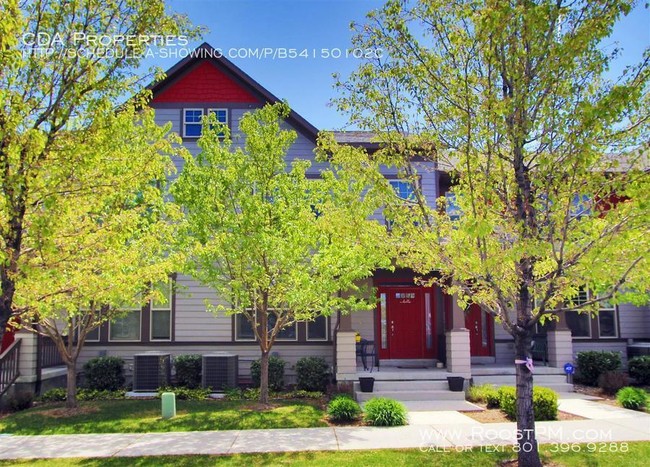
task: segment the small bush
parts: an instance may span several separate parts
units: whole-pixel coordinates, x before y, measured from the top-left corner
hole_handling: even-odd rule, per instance
[[[625,408],[633,410],[638,410],[642,411],[647,405],[648,394],[642,388],[626,387],[618,391],[616,397],[618,402]]]
[[[349,422],[358,418],[361,413],[361,409],[358,403],[350,398],[346,397],[338,397],[329,402],[327,413],[330,420],[334,422]]]
[[[577,353],[577,363],[580,379],[585,384],[593,386],[597,386],[599,375],[605,372],[618,370],[621,366],[621,360],[619,352],[603,351],[586,351]]]
[[[162,394],[166,392],[170,392],[174,393],[177,400],[204,400],[208,399],[210,394],[211,394],[211,390],[206,388],[207,389],[199,388],[191,389],[184,387],[166,387],[158,389],[158,398],[162,397]]]
[[[125,395],[124,391],[118,390],[119,391],[97,390],[82,388],[77,391],[77,399],[80,401],[110,400],[124,399]]]
[[[471,402],[484,403],[488,403],[488,397],[491,393],[496,395],[497,391],[492,384],[487,383],[482,385],[470,386],[467,396],[467,400]]]
[[[200,387],[202,382],[202,356],[197,354],[192,354],[188,355],[179,355],[174,360],[174,365],[176,372],[176,382],[178,386],[193,389]]]
[[[629,384],[629,380],[627,375],[620,371],[608,371],[601,374],[598,379],[598,385],[605,393],[610,395],[615,394],[622,388]]]
[[[67,392],[65,388],[54,388],[47,391],[39,397],[40,402],[58,402],[65,401],[67,397]]]
[[[226,389],[224,398],[227,400],[258,400],[260,397],[260,388],[248,388],[243,390],[238,388],[234,388],[232,389]]]
[[[273,391],[281,391],[284,387],[284,370],[286,362],[278,357],[270,356],[269,361],[269,370],[268,379],[269,389]],[[251,376],[254,388],[260,388],[261,363],[260,359],[252,362],[251,367]]]
[[[119,357],[100,357],[89,360],[84,366],[85,381],[88,389],[100,390],[115,391],[122,387],[125,381],[123,370],[124,361]]]
[[[365,405],[365,419],[368,424],[375,426],[400,426],[406,424],[406,408],[400,402],[386,398],[371,398]]]
[[[315,391],[324,392],[326,389],[330,379],[330,369],[325,359],[318,357],[304,357],[299,359],[296,365],[297,385],[298,389],[309,391]]]
[[[281,395],[283,397],[289,399],[319,399],[323,397],[323,393],[318,391],[295,390]]]
[[[499,406],[501,409],[509,418],[514,419],[516,418],[516,389],[511,386],[503,386],[498,389],[498,394]]]
[[[487,393],[485,398],[486,400],[487,408],[490,409],[495,408],[499,408],[500,406],[500,399],[498,391],[494,388],[493,391]]]
[[[639,356],[631,358],[628,363],[628,367],[629,375],[636,380],[639,384],[646,385],[650,385],[650,355],[644,356]]]
[[[534,387],[533,392],[533,398],[534,416],[536,421],[543,421],[556,420],[558,411],[558,396],[556,392],[548,388],[540,387]]]
[[[33,404],[34,398],[34,393],[27,391],[19,391],[9,397],[7,403],[10,409],[15,412],[25,410],[31,408]]]
[[[558,400],[557,393],[548,388],[540,387],[533,387],[533,406],[535,421],[556,420],[558,409]],[[517,413],[517,403],[516,388],[509,386],[499,387],[498,395],[500,408],[509,418],[516,419]]]

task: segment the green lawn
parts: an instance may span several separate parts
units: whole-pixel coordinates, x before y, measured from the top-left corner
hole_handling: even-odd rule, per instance
[[[82,466],[86,467],[99,466],[160,466],[197,467],[214,465],[229,466],[288,465],[316,467],[347,466],[364,467],[405,465],[466,466],[471,467],[495,465],[504,460],[514,458],[513,452],[492,453],[476,451],[458,453],[422,452],[418,450],[376,450],[372,451],[314,452],[220,456],[177,456],[126,458],[41,460],[16,462],[0,461],[0,465],[27,464],[37,466]],[[584,444],[580,453],[563,454],[550,452],[551,446],[542,446],[543,461],[568,466],[607,466],[614,465],[630,467],[645,467],[650,457],[650,441],[641,443],[628,443],[629,451],[625,453],[616,453],[609,449],[605,452],[589,453]],[[620,447],[622,443],[615,443]]]
[[[245,401],[177,401],[177,416],[169,420],[161,420],[160,415],[161,400],[116,400],[114,401],[96,401],[79,403],[83,413],[71,416],[60,416],[56,409],[61,408],[63,404],[49,404],[13,414],[0,419],[0,433],[23,435],[76,434],[87,433],[131,433],[216,430],[325,427],[324,412],[314,403],[298,401],[273,401],[274,408],[267,410],[260,410],[256,403]]]

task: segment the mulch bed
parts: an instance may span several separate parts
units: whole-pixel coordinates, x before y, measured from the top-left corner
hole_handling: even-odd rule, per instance
[[[508,419],[504,412],[499,409],[488,409],[485,404],[477,403],[473,404],[480,406],[486,410],[479,412],[463,412],[463,414],[482,423],[499,423],[512,422],[513,420]],[[557,421],[576,420],[582,420],[586,418],[560,411],[558,411]]]

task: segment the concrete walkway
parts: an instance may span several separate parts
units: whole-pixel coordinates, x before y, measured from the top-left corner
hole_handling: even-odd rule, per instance
[[[0,435],[0,459],[136,456],[204,454],[205,455],[302,451],[334,451],[403,448],[412,448],[430,451],[454,450],[458,451],[480,446],[493,450],[516,443],[515,423],[499,423],[483,424],[457,411],[412,411],[409,415],[409,425],[395,428],[353,427],[195,432],[29,436]],[[574,399],[561,399],[559,409],[590,419],[537,423],[537,436],[540,443],[578,443],[603,442],[650,441],[650,415],[584,400]]]

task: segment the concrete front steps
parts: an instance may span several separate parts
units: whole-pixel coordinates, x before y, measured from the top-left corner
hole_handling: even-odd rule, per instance
[[[574,388],[573,385],[566,382],[566,375],[562,374],[534,374],[533,378],[534,386],[539,387],[547,387],[559,393],[567,393],[574,392]],[[473,378],[474,385],[488,384],[492,384],[497,387],[506,385],[509,386],[515,386],[515,374],[501,375],[474,375]]]
[[[376,380],[374,384],[374,389],[372,393],[365,393],[360,391],[360,386],[359,382],[355,382],[353,388],[356,400],[361,403],[365,402],[374,397],[384,397],[393,399],[404,402],[415,401],[465,401],[465,392],[453,392],[449,390],[449,386],[445,375],[445,380],[425,380],[421,379],[415,380]]]

